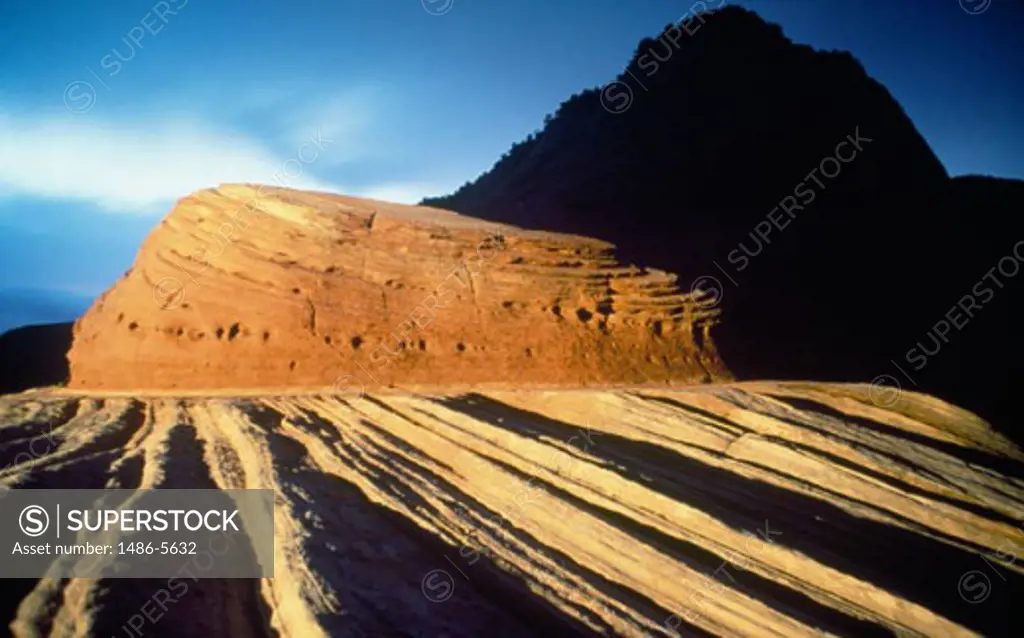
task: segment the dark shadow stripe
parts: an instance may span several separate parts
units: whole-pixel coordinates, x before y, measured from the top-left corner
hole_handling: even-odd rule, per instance
[[[133,615],[141,615],[143,606],[154,607],[153,596],[162,589],[168,594],[166,614],[153,623],[146,619],[140,632],[144,635],[163,636],[198,635],[242,635],[271,638],[279,635],[270,624],[271,611],[261,593],[261,579],[223,578],[202,578],[196,563],[185,559],[181,565],[200,578],[196,581],[183,574],[180,579],[187,589],[179,596],[170,595],[167,578],[111,578],[99,580],[93,603],[106,611],[97,615],[93,635],[118,637],[132,635],[133,629],[125,625]],[[207,442],[199,438],[195,427],[188,418],[181,418],[180,413],[177,422],[168,430],[166,458],[170,461],[162,481],[156,486],[160,489],[219,489],[205,460]],[[256,560],[250,541],[243,537],[238,539],[237,560],[255,564]],[[229,497],[223,496],[223,507],[229,508],[234,504]],[[146,501],[144,497],[138,505],[144,508]]]
[[[719,584],[747,595],[809,626],[838,635],[874,636],[893,636],[891,631],[871,621],[857,618],[825,605],[802,593],[730,563],[727,573],[736,581],[732,586],[722,578],[717,578]],[[530,480],[555,496],[642,541],[650,547],[669,555],[710,579],[716,580],[715,573],[728,562],[712,552],[696,544],[676,538],[627,516],[584,500],[546,481],[529,475],[499,460],[488,457],[491,462],[523,480]]]
[[[513,526],[505,516],[492,510],[443,478],[432,474],[425,468],[417,465],[417,470],[428,476],[427,481],[435,484],[458,500],[465,519],[471,520],[475,517],[481,523],[486,519],[500,522],[502,527],[524,545],[544,554],[563,571],[574,575],[596,589],[623,603],[639,615],[659,626],[674,614],[655,601],[625,585],[610,580],[578,563],[575,559],[559,550],[541,542],[531,534]],[[675,631],[685,635],[706,636],[714,635],[694,625],[682,621]],[[483,455],[440,433],[430,429],[431,433],[472,454],[481,457],[482,461],[491,462],[490,457]],[[424,427],[400,412],[373,398],[368,399],[400,418],[418,427]],[[512,547],[505,545],[506,551],[515,552],[529,563],[530,557]],[[474,435],[455,424],[447,424],[468,434]],[[426,413],[431,418],[444,422],[438,415]],[[611,634],[615,630],[606,624],[606,632]],[[595,616],[594,621],[605,624],[601,618]],[[586,613],[594,613],[587,610],[582,610]],[[610,609],[610,613],[618,613]]]
[[[78,414],[81,402],[77,399],[43,399],[50,403],[57,403],[61,405],[49,416],[38,415],[30,420],[14,421],[10,420],[5,423],[0,423],[0,446],[19,439],[29,439],[48,434],[66,424]],[[4,418],[11,419],[17,415],[8,415]],[[19,408],[24,407],[19,404],[14,406]]]
[[[421,451],[410,444],[384,429],[369,421],[361,418],[360,422],[363,427],[373,432],[377,436],[387,441],[407,454],[411,457],[422,462],[429,462],[439,466],[445,470],[454,473],[455,469],[441,459],[429,458]],[[347,402],[341,401],[342,405],[348,410],[356,412]],[[337,432],[337,428],[333,425],[329,428],[333,432]],[[316,413],[322,418],[329,420],[329,417]]]
[[[370,500],[358,486],[332,475],[303,467],[309,457],[304,444],[281,433],[282,413],[265,405],[239,405],[253,423],[264,430],[276,464],[296,468],[294,480],[312,499],[306,504],[332,524],[326,528],[306,527],[311,536],[303,543],[314,564],[324,566],[321,574],[339,593],[346,615],[321,614],[319,618],[329,633],[367,632],[378,635],[473,635],[485,620],[496,636],[584,636],[590,634],[585,625],[532,592],[519,577],[498,567],[488,556],[481,554],[468,581],[461,578],[445,557],[451,555],[463,570],[467,564],[448,543],[396,511]],[[365,460],[365,454],[330,423],[308,411],[301,417],[287,419],[301,428],[328,437],[344,451],[333,458],[350,469],[366,475],[366,470],[354,464],[352,460]],[[325,548],[329,544],[351,545],[364,542],[383,554],[385,545],[395,544],[411,553],[399,573],[389,564],[376,571],[369,570],[366,557],[332,553]],[[423,578],[433,569],[444,569],[457,580],[453,596],[442,603],[429,603],[421,590]],[[426,469],[416,465],[420,473],[476,511],[487,514],[487,510]],[[389,599],[422,600],[422,611],[403,618],[384,609]],[[345,579],[356,572],[355,566],[367,572],[357,588],[347,584]],[[398,483],[375,472],[369,476],[390,488]],[[465,633],[449,633],[455,627],[466,627]],[[376,454],[389,456],[385,451],[377,449]],[[399,461],[390,456],[390,465]],[[374,590],[372,599],[365,593]],[[423,501],[407,503],[412,507]],[[410,493],[402,491],[403,500]]]
[[[898,428],[863,417],[849,415],[828,405],[811,399],[797,398],[774,395],[765,395],[801,411],[815,412],[857,425],[871,431],[916,443],[939,450],[970,465],[982,466],[1008,477],[1024,480],[1024,463],[1010,458],[1000,456],[975,448],[965,447]]]
[[[846,468],[871,477],[888,486],[903,492],[923,497],[927,499],[953,506],[981,517],[1011,526],[1017,526],[1020,522],[1011,516],[985,505],[937,493],[860,464],[825,450],[810,445],[771,435],[757,434],[762,439],[826,459],[838,466]],[[896,464],[916,471],[927,478],[946,485],[952,489],[958,489],[933,471],[910,460],[866,443],[838,435],[814,424],[797,421],[778,415],[771,415],[771,418],[798,428],[813,432],[846,445],[854,452],[859,448],[889,460]],[[721,398],[738,408],[753,412],[750,407],[723,396]],[[720,417],[722,421],[733,425],[733,421]],[[826,417],[839,418],[831,414],[821,414]],[[975,546],[980,552],[986,548]]]
[[[1024,589],[1024,576],[1004,569],[998,589],[1006,595],[990,596],[983,606],[967,604],[957,591],[961,576],[987,567],[981,556],[911,531],[854,516],[827,502],[719,469],[652,444],[602,432],[589,453],[610,463],[609,467],[624,477],[675,499],[698,507],[735,529],[755,529],[765,521],[784,533],[774,541],[804,554],[819,562],[880,587],[984,634],[998,633],[1010,627]],[[539,440],[542,435],[566,441],[580,427],[516,408],[476,393],[439,401],[446,406],[518,434]],[[656,477],[646,481],[638,468]],[[680,489],[679,480],[686,482],[685,489]]]
[[[871,477],[880,482],[899,491],[918,496],[954,507],[984,518],[1014,527],[1020,522],[1010,516],[980,504],[964,501],[933,492],[905,482],[899,479],[858,464],[847,459],[823,450],[777,437],[764,436],[764,440],[805,452],[809,455],[817,455],[837,465]],[[973,546],[979,551],[985,551],[986,548],[957,538],[957,542]],[[943,533],[935,531],[938,535]]]
[[[645,400],[665,404],[690,415],[697,415],[714,422],[723,423],[747,433],[754,433],[754,430],[747,426],[735,422],[721,415],[716,414],[698,407],[689,405],[683,402],[667,397],[649,395],[638,392],[633,395]]]

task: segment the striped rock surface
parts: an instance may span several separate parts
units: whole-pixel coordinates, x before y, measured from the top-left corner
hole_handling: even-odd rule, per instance
[[[443,210],[262,186],[226,185],[185,196],[143,243],[133,268],[77,322],[70,354],[70,388],[179,389],[309,386],[355,388],[389,384],[517,382],[570,385],[730,379],[708,333],[720,313],[708,295],[698,298],[677,288],[674,275],[618,263],[611,244],[587,238],[521,229],[474,219]]]
[[[392,392],[347,395],[302,393],[106,393],[47,390],[0,398],[0,484],[25,488],[270,488],[276,491],[275,579],[195,581],[145,628],[145,635],[416,636],[660,635],[793,636],[834,635],[1007,635],[1018,625],[1024,569],[1014,558],[1024,550],[1024,455],[976,417],[932,397],[909,393],[874,397],[870,386],[763,382],[667,389],[661,386],[560,391]],[[0,618],[18,636],[132,636],[126,623],[165,583],[108,579],[1,581]]]

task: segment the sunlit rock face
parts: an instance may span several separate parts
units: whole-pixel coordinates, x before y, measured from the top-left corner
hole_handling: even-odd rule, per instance
[[[618,263],[612,244],[582,237],[527,230],[473,219],[443,210],[277,188],[228,185],[185,196],[144,242],[133,268],[77,322],[70,356],[72,388],[219,388],[342,385],[355,388],[410,384],[505,383],[569,385],[712,380],[730,375],[717,355],[709,330],[718,317],[712,302],[677,290],[674,275]]]

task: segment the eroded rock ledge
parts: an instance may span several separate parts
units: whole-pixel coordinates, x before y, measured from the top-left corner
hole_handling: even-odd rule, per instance
[[[719,310],[677,288],[674,275],[617,263],[611,244],[589,238],[527,230],[461,216],[447,211],[325,194],[246,185],[227,185],[185,196],[144,242],[133,268],[77,322],[69,359],[71,388],[139,389],[340,386],[369,388],[390,385],[506,382],[577,385],[711,380],[729,377],[709,334]]]

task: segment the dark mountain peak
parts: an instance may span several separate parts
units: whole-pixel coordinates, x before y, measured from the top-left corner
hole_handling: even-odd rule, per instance
[[[875,91],[881,90],[885,97],[892,100],[885,88],[870,78],[861,62],[848,51],[816,49],[808,45],[795,43],[784,34],[780,26],[767,22],[753,12],[737,7],[727,7],[711,13],[701,14],[681,24],[669,24],[657,38],[646,38],[641,41],[628,64],[615,80],[641,86],[641,90],[655,92],[665,89],[678,90],[679,85],[693,85],[690,96],[700,97],[696,90],[707,90],[712,75],[736,82],[761,76],[763,84],[769,81],[784,81],[782,88],[791,86],[798,75],[808,82],[819,82],[830,76],[846,81],[849,94],[868,88]]]
[[[450,196],[424,201],[474,215],[530,225],[568,229],[564,222],[585,213],[589,227],[573,229],[614,240],[623,207],[673,205],[673,224],[679,227],[702,227],[712,214],[739,222],[753,219],[771,208],[850,135],[871,139],[872,149],[842,168],[844,175],[821,194],[819,203],[849,206],[935,187],[949,176],[895,99],[848,52],[822,51],[793,43],[780,28],[744,8],[726,7],[667,27],[658,37],[643,39],[625,70],[604,88],[584,91],[561,104],[539,134],[514,145],[490,171]]]
[[[731,5],[709,11],[688,15],[679,22],[667,24],[658,36],[645,38],[639,44],[630,64],[639,64],[641,56],[653,49],[669,48],[692,54],[725,48],[724,53],[730,56],[744,56],[749,51],[775,52],[783,51],[792,43],[780,26],[767,22],[754,12],[741,7]],[[744,42],[744,47],[734,46],[738,42]]]
[[[683,282],[713,282],[720,290],[724,315],[717,342],[732,370],[742,377],[866,380],[888,373],[958,297],[1007,253],[1006,238],[1024,235],[1013,211],[1024,201],[1023,185],[982,179],[952,180],[895,98],[847,51],[822,51],[791,41],[779,27],[742,8],[729,6],[670,25],[655,37],[643,39],[625,68],[610,84],[573,95],[546,119],[542,132],[514,145],[489,171],[451,195],[423,202],[475,216],[525,226],[597,237],[616,244],[624,260],[677,273]],[[1007,371],[985,359],[985,352],[1021,350],[1021,340],[993,311],[973,345],[961,345],[959,358],[951,352],[911,382],[988,414],[1006,397],[995,396],[974,370]],[[930,384],[946,373],[941,386]]]

